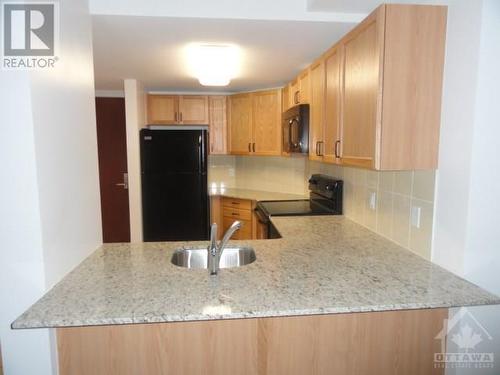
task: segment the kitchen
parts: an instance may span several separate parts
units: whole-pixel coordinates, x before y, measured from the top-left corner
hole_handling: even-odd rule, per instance
[[[7,245],[20,251],[6,257],[3,280],[1,348],[5,373],[72,373],[448,373],[495,373],[495,361],[485,358],[481,368],[458,368],[438,355],[463,350],[453,339],[461,323],[482,335],[476,353],[494,356],[500,348],[496,336],[498,325],[497,231],[492,228],[497,202],[492,200],[497,182],[494,134],[489,118],[499,110],[491,103],[492,84],[499,75],[490,63],[497,52],[499,6],[487,0],[474,5],[459,0],[444,3],[448,7],[368,4],[338,23],[340,2],[317,1],[301,16],[280,12],[271,7],[260,21],[241,20],[236,6],[231,16],[216,7],[198,19],[197,41],[216,38],[209,29],[215,14],[226,19],[216,26],[249,35],[257,26],[266,31],[303,27],[304,53],[279,84],[268,77],[280,74],[276,68],[258,80],[264,69],[231,77],[226,90],[202,77],[182,77],[171,68],[169,84],[142,68],[136,77],[121,52],[126,44],[145,49],[144,35],[170,35],[160,27],[182,30],[180,15],[164,20],[158,12],[176,12],[167,6],[153,9],[157,18],[134,17],[138,4],[113,12],[111,4],[90,3],[92,17],[83,6],[79,9],[92,23],[93,42],[86,25],[69,23],[71,6],[60,4],[62,29],[81,43],[82,52],[94,47],[85,62],[74,60],[51,73],[2,72],[2,82],[15,89],[3,97],[14,107],[27,94],[33,101],[15,118],[23,120],[26,142],[12,136],[18,148],[7,147],[6,161],[24,150],[23,164],[5,197],[25,196],[22,200],[2,201],[11,220],[5,221]],[[82,90],[70,98],[67,86],[59,86],[57,75],[71,72],[73,63],[88,73],[70,82]],[[121,152],[120,167],[105,175],[103,153],[107,148],[112,157]],[[36,262],[30,262],[30,281],[17,273],[30,251]],[[166,171],[170,174],[154,198],[157,178]],[[42,133],[44,129],[57,131],[68,144]],[[467,25],[473,42],[462,45],[463,29]],[[121,115],[103,116],[113,101]],[[55,115],[46,109],[58,102],[67,104]],[[121,226],[123,239],[113,239],[112,227]],[[175,11],[196,17],[198,11],[188,7]],[[252,48],[239,41],[246,62]],[[65,160],[51,157],[63,151],[74,150]],[[21,359],[20,344],[33,360],[29,363]],[[123,30],[135,30],[128,41],[120,37]],[[101,124],[119,126],[111,136]],[[233,236],[229,242],[219,242],[228,229]],[[195,60],[208,63],[214,51]],[[487,175],[490,183],[478,185],[478,177]],[[477,66],[477,74],[465,73],[468,66]],[[87,126],[75,127],[68,116]],[[464,14],[473,18],[464,26]],[[14,289],[20,301],[11,299]]]

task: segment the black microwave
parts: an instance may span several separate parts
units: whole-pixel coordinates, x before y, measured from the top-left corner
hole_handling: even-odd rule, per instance
[[[292,107],[283,113],[282,118],[283,152],[288,153],[295,153],[308,154],[309,148],[309,104],[302,104]]]

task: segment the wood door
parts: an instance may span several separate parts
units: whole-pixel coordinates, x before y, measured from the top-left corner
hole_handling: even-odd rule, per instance
[[[201,96],[191,95],[189,96],[179,96],[179,115],[178,122],[189,125],[191,124],[200,125],[205,125],[209,124],[208,96]]]
[[[309,72],[307,68],[305,71],[300,74],[298,79],[299,81],[299,89],[300,93],[299,96],[299,103],[302,104],[310,103],[310,85]]]
[[[277,90],[264,91],[253,93],[253,143],[252,147],[253,151],[256,155],[281,155],[281,114],[280,110],[281,106],[281,92]]]
[[[229,98],[229,116],[230,120],[229,131],[229,136],[230,154],[244,155],[249,154],[253,151],[252,150],[253,129],[252,124],[252,98],[251,94],[239,94],[233,95]]]
[[[125,98],[96,98],[96,115],[98,150],[101,203],[101,209],[103,236],[103,243],[116,242],[130,242],[130,225],[128,188],[126,184],[127,162],[125,111]]]
[[[379,105],[381,101],[381,63],[383,44],[383,18],[384,12],[378,10],[371,15],[358,27],[346,36],[343,41],[344,71],[342,142],[342,163],[347,164],[373,168],[376,157],[376,144],[381,122]]]
[[[210,144],[210,148],[209,150],[211,154],[227,154],[227,106],[226,104],[227,100],[226,96],[209,96],[209,106]]]
[[[174,124],[178,122],[178,97],[171,95],[148,95],[147,111],[148,113],[148,124]]]
[[[323,141],[324,118],[325,75],[324,63],[323,61],[319,61],[312,66],[310,72],[311,97],[310,100],[310,139],[309,158],[312,160],[323,160],[324,140]]]
[[[325,57],[325,72],[326,76],[325,87],[325,102],[324,141],[324,151],[323,160],[332,163],[339,161],[338,156],[340,156],[340,132],[341,110],[341,48],[334,47]]]
[[[297,105],[300,103],[300,83],[297,77],[295,80],[290,83],[290,107]]]
[[[283,87],[282,92],[282,112],[284,112],[290,108],[290,90],[289,85],[287,85]]]

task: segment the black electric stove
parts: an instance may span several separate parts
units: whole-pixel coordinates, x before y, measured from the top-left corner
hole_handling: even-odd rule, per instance
[[[309,184],[310,198],[302,200],[268,201],[262,201],[258,203],[255,210],[260,223],[264,224],[268,226],[268,238],[274,238],[279,237],[279,234],[273,226],[269,217],[278,216],[301,216],[324,215],[338,215],[342,214],[342,204],[343,182],[326,175],[316,174],[309,179]]]

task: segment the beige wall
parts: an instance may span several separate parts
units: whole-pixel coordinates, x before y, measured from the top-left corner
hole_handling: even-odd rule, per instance
[[[301,194],[308,193],[307,179],[314,173],[321,173],[336,177],[344,180],[344,212],[346,216],[427,259],[431,259],[431,250],[433,219],[435,171],[378,172],[344,167],[312,161],[302,157],[284,158],[280,157],[232,156],[212,156],[210,159],[209,182],[230,187]],[[420,207],[420,227],[412,225],[411,216]]]

